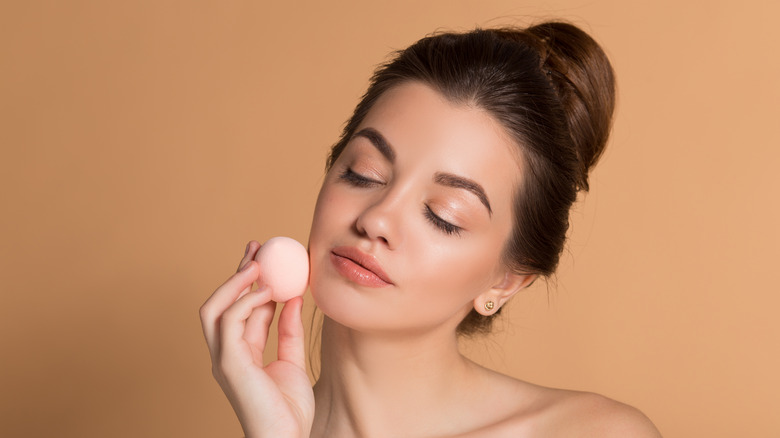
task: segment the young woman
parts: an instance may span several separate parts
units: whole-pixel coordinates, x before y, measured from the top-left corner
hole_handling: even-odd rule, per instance
[[[637,410],[598,395],[540,387],[483,368],[459,354],[458,336],[488,331],[492,319],[515,293],[555,270],[568,226],[568,212],[579,190],[588,189],[587,174],[602,153],[609,133],[614,103],[613,71],[601,48],[586,34],[570,24],[550,22],[523,29],[476,30],[465,34],[441,34],[421,39],[379,69],[328,159],[327,172],[317,203],[309,241],[311,293],[323,313],[321,375],[312,389],[306,373],[300,297],[287,302],[280,314],[278,360],[263,367],[262,356],[275,307],[266,290],[249,291],[260,270],[253,258],[260,244],[250,241],[237,273],[225,282],[200,309],[203,328],[212,357],[214,374],[231,402],[248,437],[659,437],[652,423]]]

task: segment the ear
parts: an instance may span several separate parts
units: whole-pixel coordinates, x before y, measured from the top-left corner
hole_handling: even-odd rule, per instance
[[[488,290],[476,297],[474,301],[474,309],[479,313],[486,316],[496,313],[511,297],[521,290],[527,287],[539,276],[535,274],[517,274],[506,271],[502,279]]]

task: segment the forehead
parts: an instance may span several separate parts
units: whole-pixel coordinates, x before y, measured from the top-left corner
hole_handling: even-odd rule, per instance
[[[451,102],[438,92],[426,85],[418,82],[408,82],[390,89],[379,98],[357,129],[375,128],[395,151],[398,170],[412,169],[421,173],[448,172],[475,180],[484,187],[491,199],[498,197],[511,197],[521,178],[521,162],[519,148],[498,121],[483,109],[465,104]]]

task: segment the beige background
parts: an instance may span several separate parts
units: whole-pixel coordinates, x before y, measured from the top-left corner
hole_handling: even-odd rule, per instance
[[[668,437],[779,437],[780,300],[773,267],[780,261],[779,152],[778,105],[780,101],[777,8],[766,1],[512,1],[397,1],[384,5],[361,2],[180,2],[151,0],[128,2],[7,1],[0,4],[0,230],[0,435],[41,437],[240,436],[240,428],[212,376],[197,316],[198,305],[233,271],[248,240],[287,234],[305,242],[326,154],[367,83],[370,72],[389,53],[434,30],[529,22],[529,17],[562,17],[584,26],[606,47],[617,70],[620,90],[615,130],[607,153],[594,175],[591,193],[574,209],[572,237],[555,283],[537,285],[514,301],[495,335],[466,346],[471,355],[511,375],[541,384],[600,392],[641,408]]]

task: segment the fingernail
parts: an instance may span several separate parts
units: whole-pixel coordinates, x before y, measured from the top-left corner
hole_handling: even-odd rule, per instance
[[[247,244],[245,250],[245,255],[244,253],[245,257],[247,255],[250,248],[250,244],[251,242]]]

